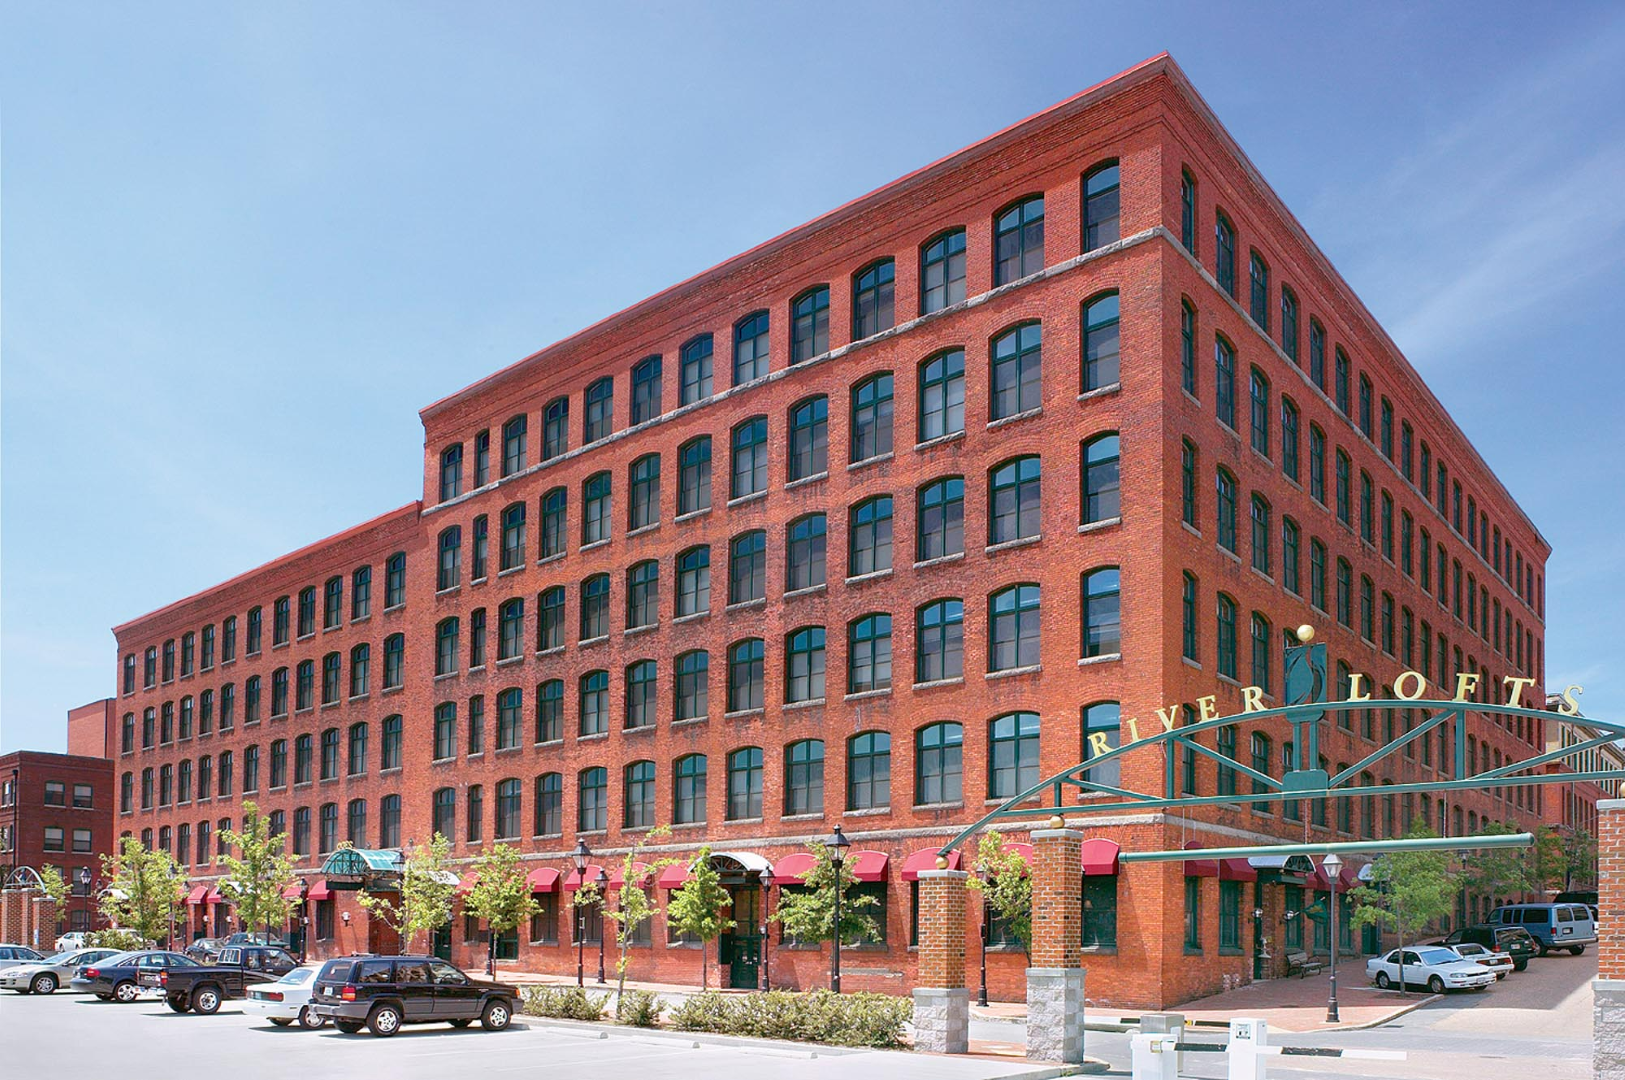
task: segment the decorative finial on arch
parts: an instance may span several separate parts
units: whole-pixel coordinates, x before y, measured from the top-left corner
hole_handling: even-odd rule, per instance
[[[1315,628],[1310,624],[1306,623],[1300,625],[1296,630],[1296,635],[1300,643],[1307,644],[1315,637]]]

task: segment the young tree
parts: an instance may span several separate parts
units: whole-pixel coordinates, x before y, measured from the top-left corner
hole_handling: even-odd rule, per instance
[[[1373,862],[1370,882],[1355,889],[1346,900],[1353,905],[1353,922],[1359,926],[1371,925],[1394,930],[1398,936],[1402,960],[1406,937],[1418,934],[1435,920],[1448,916],[1452,910],[1456,889],[1451,872],[1451,854],[1445,851],[1397,851],[1384,853]],[[1406,834],[1407,838],[1433,837],[1438,834],[1419,822]],[[1404,968],[1402,963],[1399,970],[1401,993],[1405,992]]]
[[[429,932],[451,921],[453,899],[458,881],[457,876],[445,868],[450,846],[445,837],[437,832],[428,845],[406,850],[397,899],[392,900],[387,894],[375,894],[363,889],[358,896],[358,901],[371,917],[378,918],[395,929],[400,936],[403,950],[409,950],[419,932]]]
[[[966,881],[971,889],[981,892],[991,914],[1001,920],[1020,941],[1024,952],[1030,952],[1031,935],[1032,886],[1029,866],[1024,857],[1012,846],[1006,845],[1001,834],[995,830],[988,830],[980,840],[973,873]]]
[[[486,922],[489,931],[487,973],[493,973],[495,943],[498,936],[515,929],[530,919],[539,909],[528,882],[528,872],[524,867],[515,848],[509,844],[497,844],[485,850],[475,863],[475,880],[463,903],[466,914]]]
[[[1562,837],[1562,845],[1564,856],[1562,887],[1566,890],[1571,888],[1575,880],[1594,885],[1598,880],[1598,853],[1596,838],[1582,827]]]
[[[271,832],[268,821],[251,800],[242,805],[242,827],[240,831],[224,830],[218,835],[227,852],[215,859],[224,876],[219,886],[221,893],[232,905],[244,930],[285,926],[292,902],[284,897],[283,892],[295,879],[291,859],[285,852],[285,837]]]
[[[144,941],[156,941],[167,938],[172,925],[174,909],[180,898],[186,875],[168,852],[160,849],[148,851],[136,837],[124,837],[115,852],[101,856],[103,875],[109,882],[100,899],[100,910],[112,925],[130,930]]]
[[[52,906],[53,918],[60,932],[65,909],[64,904],[69,892],[69,887],[59,868],[50,864],[43,864],[38,871],[40,886],[45,898]]]
[[[1541,826],[1535,832],[1535,843],[1527,854],[1528,864],[1527,874],[1531,890],[1542,895],[1565,888],[1569,877],[1569,859],[1564,836],[1558,829],[1548,826]]]
[[[1529,850],[1513,848],[1489,848],[1472,852],[1464,858],[1464,874],[1468,888],[1474,893],[1491,896],[1521,895],[1535,888],[1534,861]],[[1516,830],[1500,822],[1487,822],[1480,827],[1480,835],[1510,835]]]
[[[735,925],[734,921],[723,914],[723,909],[731,904],[731,896],[720,883],[720,876],[710,863],[709,846],[701,848],[688,866],[690,878],[670,896],[667,907],[667,921],[678,933],[692,936],[701,940],[702,974],[702,989],[708,988],[707,943]]]
[[[800,942],[819,942],[835,939],[835,899],[839,888],[841,915],[839,939],[842,944],[878,935],[879,927],[868,911],[879,904],[878,897],[866,894],[852,894],[851,889],[857,880],[849,862],[843,861],[838,872],[825,844],[814,842],[811,852],[815,859],[799,886],[791,885],[781,889],[778,907],[770,919],[780,924],[788,936]]]
[[[617,983],[617,1003],[621,1002],[630,961],[630,948],[634,942],[640,926],[651,919],[657,909],[647,890],[665,867],[680,864],[680,859],[668,857],[647,864],[640,859],[649,842],[666,840],[672,834],[669,826],[660,826],[641,836],[636,845],[623,856],[621,875],[622,883],[615,907],[605,909],[604,914],[614,922],[618,955],[616,963]]]

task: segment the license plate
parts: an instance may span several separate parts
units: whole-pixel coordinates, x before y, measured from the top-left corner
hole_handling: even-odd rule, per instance
[[[145,987],[155,987],[160,985],[160,977],[158,973],[152,972],[141,972],[138,977],[138,984]]]

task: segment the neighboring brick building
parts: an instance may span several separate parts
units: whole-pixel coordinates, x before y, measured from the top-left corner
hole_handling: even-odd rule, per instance
[[[1121,725],[1215,694],[1219,715],[1240,712],[1243,683],[1278,693],[1283,632],[1309,621],[1329,645],[1338,679],[1380,687],[1411,666],[1452,695],[1456,672],[1527,675],[1542,692],[1544,539],[1169,58],[1160,56],[588,328],[425,409],[424,499],[118,628],[120,828],[179,851],[198,872],[193,930],[225,927],[202,864],[248,792],[289,831],[313,882],[313,949],[337,953],[379,944],[362,911],[315,880],[319,853],[352,834],[359,847],[424,842],[438,824],[463,860],[499,836],[551,871],[582,838],[609,866],[653,824],[674,824],[673,854],[708,843],[725,856],[741,931],[763,919],[758,869],[772,861],[785,885],[806,845],[842,822],[883,915],[885,941],[851,951],[845,986],[900,991],[912,982],[912,878],[939,845],[1001,798],[1081,760],[1092,732],[1116,743]],[[1114,1005],[1167,1005],[1253,977],[1257,945],[1242,911],[1258,907],[1268,975],[1294,947],[1313,881],[1230,864],[1118,865],[1098,843],[1082,893],[1090,998]],[[1080,823],[1092,837],[1139,849],[1260,839],[1399,834],[1414,816],[1454,832],[1540,816],[1536,789],[1450,799],[1347,800],[1288,819],[1279,806],[1117,816]],[[566,972],[575,964],[557,881],[538,873],[548,911],[516,946],[520,967]],[[634,977],[694,980],[700,959],[657,918]],[[1350,713],[1321,736],[1327,765],[1362,760],[1387,733]],[[828,952],[785,946],[772,934],[772,982],[808,987],[824,980]],[[1527,755],[1543,737],[1524,724],[1475,733],[1473,760]],[[1430,737],[1378,771],[1399,783],[1439,776],[1446,754]],[[1225,753],[1279,771],[1285,726],[1219,741]],[[989,961],[994,996],[1023,994],[1023,956],[1002,950]],[[1160,791],[1163,757],[1153,751],[1124,760],[1122,785]],[[1180,765],[1187,787],[1210,794],[1221,779],[1209,758]],[[736,944],[730,979],[755,979],[750,939]],[[460,921],[447,946],[460,961],[483,954]],[[403,644],[397,688],[387,684],[393,635]],[[369,574],[366,615],[353,614],[361,572]]]
[[[70,893],[55,921],[41,919],[40,939],[48,949],[60,930],[89,930],[99,923],[94,893],[102,879],[100,856],[113,850],[113,763],[102,757],[29,751],[17,751],[0,757],[0,855],[8,880],[20,866],[38,871],[45,865],[55,866],[70,885]],[[12,905],[7,905],[5,930],[14,931]],[[87,868],[92,876],[87,888],[80,879],[80,871]],[[104,703],[93,703],[73,712],[101,709]]]
[[[1550,783],[1546,788],[1541,823],[1554,828],[1568,838],[1584,833],[1595,840],[1599,831],[1598,801],[1620,798],[1619,780],[1581,781],[1569,780]],[[1580,751],[1548,765],[1545,769],[1550,775],[1611,769],[1625,771],[1625,751],[1615,742]],[[1548,753],[1587,742],[1604,733],[1586,724],[1584,716],[1564,717],[1546,727],[1544,750]],[[1585,869],[1578,869],[1565,886],[1574,890],[1594,890],[1597,882],[1595,865]],[[1547,707],[1556,713],[1561,699],[1554,694],[1547,701]]]

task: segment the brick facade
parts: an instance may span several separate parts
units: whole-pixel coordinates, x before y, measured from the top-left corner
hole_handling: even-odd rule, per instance
[[[59,912],[48,908],[44,913],[18,914],[37,894],[29,893],[27,904],[20,901],[6,918],[16,917],[31,936],[37,924],[48,948],[59,933],[71,929],[89,930],[102,924],[94,897],[102,877],[100,856],[112,850],[114,806],[113,767],[104,757],[19,751],[0,757],[0,833],[10,847],[0,846],[0,873],[10,876],[19,866],[38,871],[47,864],[58,868],[71,890]],[[93,876],[89,890],[77,884],[79,872],[87,868]],[[101,702],[74,711],[105,710]],[[26,939],[7,936],[6,941],[22,942]]]
[[[705,754],[704,821],[679,823],[662,851],[735,850],[779,861],[842,822],[855,847],[885,854],[886,943],[852,949],[842,965],[846,986],[901,991],[915,983],[913,888],[904,861],[944,843],[1012,788],[1073,765],[1085,751],[1087,706],[1117,703],[1124,740],[1158,729],[1157,711],[1214,697],[1215,716],[1241,712],[1253,613],[1263,619],[1269,705],[1277,703],[1282,630],[1310,621],[1339,660],[1380,686],[1421,661],[1424,620],[1436,696],[1450,696],[1456,670],[1510,673],[1542,679],[1544,540],[1169,59],[1162,56],[636,305],[424,409],[423,499],[117,628],[120,688],[113,724],[134,723],[134,746],[111,734],[134,797],[117,828],[177,846],[186,825],[198,880],[197,831],[240,816],[243,755],[258,746],[261,808],[313,816],[304,874],[316,878],[320,809],[331,805],[343,840],[352,801],[366,808],[364,842],[378,844],[382,799],[399,795],[401,844],[429,838],[436,791],[451,793],[454,858],[467,861],[494,837],[503,782],[519,782],[517,843],[528,859],[559,868],[579,837],[612,860],[647,833],[626,810],[632,763],[651,763],[654,822],[675,821],[678,761]],[[1181,867],[1126,868],[1115,877],[1115,941],[1088,945],[1090,999],[1115,1005],[1165,1006],[1250,976],[1251,932],[1239,950],[1183,948]],[[1277,805],[1069,822],[1131,848],[1399,833],[1413,815],[1452,830],[1537,814],[1539,795],[1518,791],[1354,809],[1351,821],[1287,821]],[[1346,454],[1357,506],[1361,474],[1416,530],[1411,560],[1335,514],[1333,456]],[[995,221],[1015,199],[1044,196],[1042,270],[997,283]],[[1029,323],[1041,327],[1041,376],[1013,415],[994,410],[993,343]],[[927,679],[917,668],[916,611],[945,597],[963,603],[962,674]],[[993,597],[1018,584],[1038,587],[1036,657],[994,669]],[[921,365],[948,350],[963,351],[964,430],[935,435],[923,422]],[[963,477],[963,550],[924,559],[916,547],[925,484]],[[1040,504],[1012,541],[995,541],[993,473],[1019,456],[1040,462]],[[1269,262],[1268,333],[1213,276],[1218,213],[1234,225],[1239,298],[1253,249]],[[964,299],[923,315],[922,251],[947,229],[964,229]],[[1410,446],[1411,470],[1337,405],[1336,352],[1370,383],[1373,411],[1390,402],[1392,441]],[[272,746],[335,731],[341,741],[336,776],[270,786]],[[877,612],[892,617],[889,686],[844,692],[858,620]],[[854,341],[854,277],[880,257],[894,259],[893,326]],[[854,461],[855,388],[890,372],[892,447]],[[1090,381],[1083,360],[1085,304],[1116,292],[1120,374]],[[848,557],[858,509],[880,495],[893,498],[889,568],[854,573]],[[1121,644],[1084,648],[1080,612],[1093,570],[1117,570]],[[768,424],[766,490],[731,499],[730,433],[754,416]],[[827,398],[826,468],[790,479],[791,411],[817,395]],[[1116,433],[1120,509],[1092,517],[1080,495],[1088,445]],[[1115,161],[1119,178],[1116,236],[1085,249],[1085,176]],[[819,356],[791,365],[792,304],[814,285],[828,285],[827,336]],[[870,804],[847,791],[856,735],[889,738],[889,793]],[[758,528],[767,536],[761,599],[729,604],[730,542]],[[790,588],[789,528],[824,513],[823,583]],[[658,915],[651,944],[634,952],[635,977],[694,980],[694,948],[668,943]],[[1433,506],[1417,468],[1426,443],[1430,491],[1440,461],[1473,501],[1472,541]],[[767,312],[769,373],[734,385],[734,329],[753,312]],[[793,701],[790,643],[802,628],[822,628],[825,690]],[[774,985],[821,985],[829,950],[781,946],[774,931],[770,957]],[[701,649],[709,657],[708,704],[698,717],[676,719],[675,662]],[[728,707],[730,649],[762,641],[761,705]],[[1420,529],[1465,569],[1449,607],[1421,586]],[[710,505],[680,513],[681,451],[710,436]],[[791,806],[792,745],[821,740],[822,806]],[[709,548],[709,610],[678,616],[678,558]],[[270,682],[306,660],[316,666],[317,702],[272,716]],[[1360,760],[1384,736],[1355,718],[1322,734],[1328,764]],[[315,631],[272,645],[273,605],[317,590]],[[1021,771],[994,768],[995,721],[1026,713],[1039,716],[1037,742],[1010,742]],[[684,404],[682,350],[710,334],[712,394]],[[565,972],[575,963],[561,915],[555,945],[520,941],[518,967]],[[1235,350],[1236,421],[1214,418],[1216,334]],[[1220,546],[1214,478],[1220,465],[1236,480],[1237,555]],[[1422,752],[1386,761],[1380,778],[1415,783],[1444,775],[1431,739]],[[1474,753],[1526,754],[1541,735],[1524,725],[1475,733]],[[997,950],[988,962],[993,997],[1023,997],[1025,957]],[[607,376],[613,393],[611,432],[585,444],[588,386]],[[628,725],[632,666],[655,663],[653,723]],[[1164,759],[1154,750],[1122,759],[1121,786],[1159,792]],[[634,624],[627,602],[633,571],[659,568],[654,621]],[[647,418],[631,423],[634,365],[658,355],[663,367]],[[197,799],[198,762],[233,752],[234,791]],[[607,770],[607,822],[580,827],[583,772]],[[585,532],[586,487],[603,473],[612,489],[606,538]],[[1220,595],[1234,604],[1237,669],[1221,672],[1215,618]],[[607,633],[582,635],[585,588],[608,574]],[[1248,518],[1254,493],[1267,502],[1271,561],[1254,570]],[[350,907],[317,951],[341,952],[367,940],[364,915]],[[199,730],[202,692],[236,696],[233,730]],[[1393,633],[1360,634],[1360,582],[1392,610]],[[739,773],[760,791],[729,811],[729,760],[755,748],[761,767]],[[633,469],[661,464],[649,520],[632,519]],[[1252,371],[1265,378],[1263,451],[1245,436]],[[563,587],[562,643],[540,640],[539,608],[553,587]],[[1298,478],[1283,475],[1282,408],[1290,400],[1299,420]],[[1279,344],[1281,286],[1300,305],[1297,362]],[[1195,393],[1182,386],[1182,305],[1195,313]],[[384,641],[405,635],[402,688],[381,688]],[[1310,429],[1325,434],[1326,491],[1313,498],[1308,481]],[[543,551],[544,511],[556,491],[567,506],[559,551]],[[1197,453],[1195,524],[1182,521],[1182,449]],[[1195,658],[1184,657],[1182,585],[1197,581]],[[543,460],[549,407],[568,403],[567,443]],[[1297,591],[1282,570],[1282,519],[1300,528]],[[191,802],[163,804],[162,769],[178,784],[181,761],[193,762]],[[385,562],[398,552],[406,566],[403,603],[384,607]],[[1182,242],[1182,177],[1196,178],[1194,256]],[[456,662],[436,676],[436,628],[457,619]],[[165,645],[191,634],[195,664],[164,678]],[[502,567],[504,514],[524,509],[523,547]],[[605,730],[584,732],[583,705],[603,672]],[[460,538],[456,580],[438,581],[437,555],[452,526]],[[191,698],[193,731],[163,740],[162,714]],[[401,717],[400,765],[381,769],[382,723]],[[1351,566],[1350,625],[1337,625],[1336,560]],[[352,648],[370,646],[371,686],[349,695]],[[538,731],[539,696],[557,681],[561,729]],[[371,613],[351,619],[354,571],[371,568]],[[321,665],[337,653],[346,689],[320,704]],[[558,818],[536,815],[537,784],[558,777]],[[502,655],[501,612],[523,604],[513,656]],[[1324,377],[1309,372],[1311,320],[1326,333]],[[1326,596],[1311,595],[1311,542],[1326,551]],[[460,446],[460,483],[441,496],[442,455]],[[337,577],[342,618],[323,629],[322,593]],[[436,750],[435,709],[455,707],[454,739]],[[521,417],[526,439],[504,473],[505,427]],[[258,606],[265,621],[260,652],[245,652],[246,618]],[[1285,726],[1256,732],[1277,773]],[[364,768],[347,768],[350,730],[367,730]],[[484,957],[458,924],[451,935],[455,959]],[[1192,772],[1199,791],[1216,790],[1215,763],[1202,757]],[[260,719],[242,716],[249,678],[261,679]],[[499,727],[499,700],[519,698],[518,731]],[[485,522],[489,567],[474,573],[473,537]],[[237,619],[235,659],[218,656],[226,618]],[[1219,912],[1218,880],[1202,879],[1204,912]],[[977,935],[979,903],[965,897],[964,935]],[[485,619],[483,662],[472,662],[472,626]],[[469,747],[474,701],[484,709],[478,750]],[[204,628],[216,637],[213,667],[201,667]],[[159,719],[154,746],[141,745],[147,709]],[[959,738],[957,755],[927,743],[944,731]],[[1236,755],[1248,762],[1254,731],[1236,732]],[[481,439],[489,440],[489,474],[474,475]],[[471,793],[478,792],[479,831],[469,838]],[[146,770],[154,770],[152,806],[141,805]],[[157,678],[145,685],[147,650],[156,650]]]

